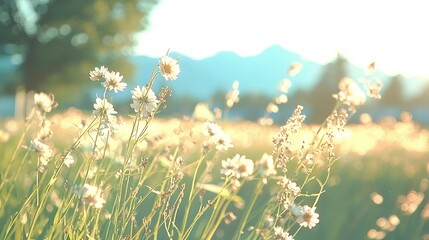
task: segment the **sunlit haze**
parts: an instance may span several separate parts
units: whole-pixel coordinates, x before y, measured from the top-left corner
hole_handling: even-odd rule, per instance
[[[140,35],[137,53],[149,56],[160,56],[169,49],[199,60],[222,51],[232,51],[242,56],[256,55],[271,45],[277,44],[306,58],[321,63],[330,62],[339,51],[354,64],[363,67],[372,61],[376,61],[378,68],[388,74],[401,74],[411,77],[422,77],[429,76],[429,64],[427,58],[429,54],[429,34],[426,34],[429,17],[427,13],[429,2],[423,0],[393,1],[342,1],[338,0],[318,1],[309,1],[269,0],[265,1],[245,0],[160,0],[159,4],[152,11],[149,18],[150,24],[147,30]]]

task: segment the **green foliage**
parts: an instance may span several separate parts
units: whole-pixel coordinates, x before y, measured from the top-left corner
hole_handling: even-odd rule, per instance
[[[23,72],[22,77],[14,82],[21,82],[27,90],[54,92],[59,100],[76,96],[88,78],[88,72],[93,66],[95,62],[114,67],[128,76],[132,75],[133,67],[125,56],[132,52],[132,48],[136,43],[134,34],[139,31],[144,30],[147,25],[147,18],[148,12],[156,2],[156,0],[128,0],[124,1],[112,0],[85,0],[17,1],[13,0],[0,2],[0,54],[12,55],[17,54],[22,56],[23,61],[20,67]]]
[[[347,59],[340,55],[338,55],[336,60],[328,64],[325,68],[318,82],[314,88],[315,90],[305,96],[309,104],[310,105],[304,105],[311,108],[312,112],[311,121],[317,123],[322,123],[330,113],[335,104],[335,100],[332,98],[332,94],[337,92],[338,85],[339,81],[343,78],[347,76]]]
[[[403,91],[404,89],[403,83],[404,79],[401,75],[395,75],[397,76],[394,76],[390,79],[390,83],[386,86],[383,92],[383,97],[380,101],[381,106],[386,106],[390,107],[399,106],[403,106],[405,103]]]

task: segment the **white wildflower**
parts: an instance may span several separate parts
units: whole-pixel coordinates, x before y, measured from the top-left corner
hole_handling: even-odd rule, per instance
[[[147,86],[143,86],[141,89],[138,85],[131,93],[132,93],[132,97],[133,103],[129,105],[133,108],[136,113],[139,113],[139,117],[142,118],[146,118],[152,116],[157,107],[159,102],[156,97],[155,93],[150,89],[147,88]]]
[[[48,94],[41,92],[42,93],[38,93],[34,94],[34,103],[36,110],[37,111],[42,113],[45,112],[49,112],[54,108],[58,105],[57,104],[54,99],[54,95],[52,94]]]
[[[108,72],[108,68],[106,68],[103,66],[99,67],[101,68],[96,67],[95,69],[96,70],[90,71],[89,76],[90,74],[90,80],[95,81],[101,80],[99,79],[101,78],[105,78],[105,77]]]
[[[101,209],[106,201],[101,197],[101,191],[98,187],[87,184],[82,185],[84,186],[75,187],[74,192],[76,195],[80,197],[80,200],[82,204],[87,204],[94,207],[98,209]]]
[[[118,72],[112,72],[114,71],[105,73],[105,80],[102,84],[105,88],[110,90],[114,90],[115,93],[117,93],[117,91],[123,91],[127,85],[126,83],[122,82],[123,76]]]
[[[113,115],[117,113],[114,109],[113,105],[110,103],[105,99],[96,98],[96,103],[94,104],[94,108],[93,115],[96,116],[99,114],[102,114],[102,116],[106,116],[109,120],[110,119],[115,117]]]
[[[212,139],[216,146],[216,149],[219,150],[228,150],[228,149],[233,147],[232,143],[231,145],[231,140],[229,136],[230,135],[224,134],[221,135],[219,134],[215,136]]]
[[[232,159],[230,158],[226,158],[228,159],[222,161],[221,175],[222,174],[223,174],[227,176],[232,176],[238,179],[244,177],[246,177],[252,174],[254,169],[254,164],[252,160],[248,159],[243,155],[236,154]]]
[[[286,191],[290,193],[294,196],[297,196],[300,191],[300,187],[294,182],[289,179],[285,176],[284,176],[279,180],[278,185],[279,185]]]
[[[221,134],[223,134],[221,127],[216,124],[209,121],[206,121],[205,124],[206,128],[203,130],[203,134],[206,136],[212,137]]]
[[[68,167],[70,168],[71,164],[73,164],[75,161],[74,157],[72,155],[68,154],[67,154],[64,159],[64,164]]]
[[[333,97],[337,99],[344,104],[349,106],[351,111],[355,111],[355,108],[362,105],[366,102],[366,96],[357,84],[351,79],[346,77],[342,79],[339,83],[339,87],[340,91],[339,93],[333,95]]]
[[[34,152],[38,153],[39,164],[41,172],[43,172],[44,167],[42,166],[47,166],[47,165],[50,160],[54,155],[54,152],[49,146],[37,139],[35,139],[30,142],[30,149],[36,151]]]
[[[178,75],[180,72],[180,67],[177,63],[177,60],[172,58],[168,56],[163,56],[159,62],[160,71],[162,76],[167,80],[176,80]]]
[[[284,240],[294,240],[292,235],[291,235],[281,227],[274,227],[274,237],[275,239]]]
[[[265,152],[259,161],[259,174],[260,172],[261,176],[266,177],[271,175],[275,175],[276,173],[274,162],[272,155],[270,155],[266,153]]]
[[[236,164],[236,162],[229,158],[225,159],[227,160],[222,160],[221,164],[222,166],[221,170],[221,174],[223,174],[227,176],[233,175],[234,172],[237,167]]]
[[[229,150],[227,149],[234,147],[232,146],[230,137],[221,129],[221,127],[214,123],[207,121],[205,123],[206,128],[202,131],[204,135],[209,137],[209,141],[208,144],[214,144],[216,148],[216,149],[221,150]]]
[[[291,204],[290,209],[292,213],[296,218],[297,223],[304,227],[308,227],[310,229],[316,226],[319,221],[319,214],[315,212],[316,207],[310,207],[306,205],[304,206],[300,206],[292,205]]]

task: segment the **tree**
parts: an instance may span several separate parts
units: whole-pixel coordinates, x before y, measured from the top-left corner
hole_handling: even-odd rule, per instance
[[[382,94],[382,98],[380,100],[380,105],[384,107],[397,107],[404,106],[405,102],[403,91],[404,88],[403,83],[403,76],[399,75],[394,75],[396,76],[391,77],[389,83],[384,89],[381,94]]]
[[[67,0],[6,0],[0,2],[0,54],[19,56],[23,59],[19,69],[22,73],[18,82],[24,86],[27,91],[32,90],[50,92],[65,97],[75,97],[81,90],[82,85],[88,81],[88,72],[96,66],[104,65],[127,76],[132,75],[132,65],[127,59],[126,55],[132,52],[132,47],[136,45],[135,33],[144,29],[147,24],[147,15],[157,0]]]
[[[332,62],[327,65],[324,70],[318,82],[313,89],[313,91],[309,97],[309,105],[312,112],[311,121],[315,123],[321,123],[328,117],[332,110],[335,105],[335,100],[331,95],[338,92],[338,84],[341,79],[347,76],[347,67],[348,61],[342,56],[338,54],[336,59]]]

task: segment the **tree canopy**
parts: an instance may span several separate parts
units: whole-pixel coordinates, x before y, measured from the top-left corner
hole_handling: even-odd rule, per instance
[[[19,67],[20,76],[13,81],[22,85],[28,90],[51,92],[66,99],[66,96],[76,97],[76,93],[82,91],[82,85],[88,81],[88,72],[96,66],[104,65],[127,76],[131,75],[133,68],[127,57],[132,51],[132,47],[136,45],[135,33],[144,30],[148,23],[147,16],[157,0],[31,0],[7,0],[0,2],[0,54],[14,56],[23,60]]]
[[[321,123],[328,117],[332,110],[335,105],[335,100],[331,95],[338,92],[338,84],[341,79],[347,76],[347,67],[348,61],[342,55],[338,54],[336,59],[332,63],[327,64],[317,83],[314,88],[314,89],[308,97],[308,102],[312,111],[311,121],[317,123]]]
[[[404,98],[404,94],[403,92],[404,88],[403,83],[405,78],[401,75],[394,75],[396,76],[391,77],[389,83],[385,88],[382,93],[382,97],[380,100],[380,105],[383,107],[403,106],[406,104],[406,100]]]

